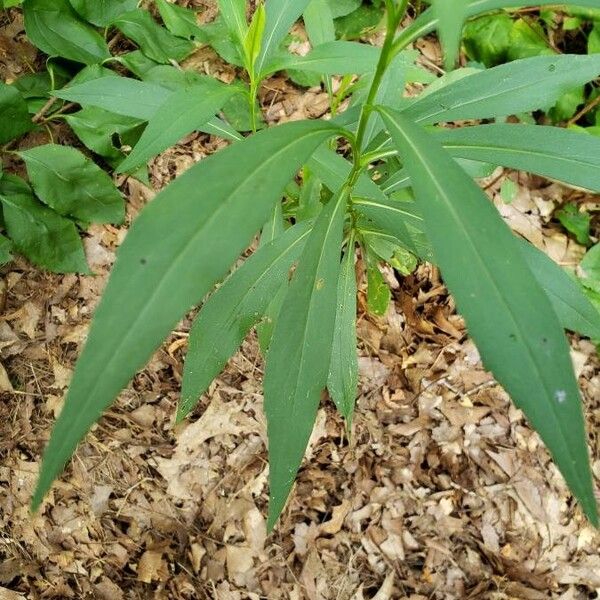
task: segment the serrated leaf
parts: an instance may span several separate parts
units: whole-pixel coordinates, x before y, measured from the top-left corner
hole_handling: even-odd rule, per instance
[[[0,197],[7,232],[14,245],[15,250],[26,257],[33,263],[51,271],[59,273],[89,273],[80,237],[74,223],[41,204],[35,199],[28,185],[17,176],[5,175],[0,179]]]
[[[130,172],[146,162],[180,140],[186,135],[209,122],[220,108],[240,90],[236,86],[221,84],[217,81],[209,80],[212,84],[205,86],[199,86],[174,92],[158,109],[149,122],[147,127],[131,153],[119,167],[118,172]]]
[[[83,221],[99,223],[122,223],[125,216],[125,208],[123,198],[108,175],[87,157],[74,148],[52,144],[35,147],[29,150],[18,152],[19,156],[25,161],[29,178],[38,197],[46,204],[63,216],[71,216]]]
[[[425,229],[446,282],[456,301],[486,365],[525,413],[546,444],[567,482],[591,522],[598,523],[597,509],[592,484],[580,395],[572,368],[567,341],[550,302],[527,265],[512,234],[483,192],[454,162],[435,139],[400,114],[385,107],[381,113],[411,175],[419,211],[424,219]]]
[[[0,81],[0,113],[2,117],[0,121],[0,144],[4,144],[30,131],[34,126],[31,119],[26,102],[19,91],[15,86],[7,85]]]
[[[206,295],[217,280],[223,277],[237,256],[247,247],[286,185],[313,150],[336,132],[331,125],[317,121],[303,121],[270,128],[201,161],[177,179],[148,204],[134,223],[118,252],[117,260],[91,327],[86,346],[77,364],[65,405],[55,426],[46,452],[32,506],[36,508],[83,436],[183,315]]]
[[[166,29],[155,22],[148,11],[141,9],[135,9],[119,16],[112,24],[116,27],[127,37],[134,41],[146,56],[160,63],[168,64],[173,60],[178,61],[188,56],[194,50],[194,44],[172,34]]]
[[[353,237],[351,238],[340,270],[337,291],[337,302],[333,343],[331,349],[331,357],[327,385],[329,393],[340,413],[346,419],[348,431],[351,427],[356,397],[358,393],[358,381],[359,377],[358,368],[356,323],[357,317],[357,286],[355,268],[355,250]]]
[[[213,380],[222,370],[229,359],[239,347],[250,330],[262,317],[273,297],[287,280],[289,269],[300,254],[310,230],[309,224],[304,223],[293,227],[273,241],[261,247],[216,290],[204,304],[195,320],[190,333],[177,420],[182,420],[192,409]]]
[[[321,394],[327,383],[335,323],[337,292],[340,264],[340,253],[347,196],[345,187],[322,210],[309,237],[291,282],[280,314],[277,321],[267,356],[264,383],[265,407],[268,427],[270,500],[267,527],[271,530],[284,507],[303,457],[314,423]]]
[[[89,25],[80,19],[67,0],[24,0],[23,7],[26,33],[30,41],[49,56],[58,56],[89,65],[102,62],[111,56],[105,40]]]
[[[125,12],[135,9],[137,4],[137,0],[69,0],[75,11],[85,20],[97,26],[105,27],[111,24],[111,22]]]
[[[600,139],[594,136],[583,135],[579,132],[553,127],[517,124],[491,124],[487,125],[449,129],[439,129],[436,134],[445,147],[453,156],[478,161],[488,162],[541,175],[600,193]]]
[[[501,117],[551,107],[562,94],[574,87],[588,82],[600,75],[600,56],[560,55],[562,56],[542,56],[520,60],[469,75],[419,99],[401,112],[408,118],[422,124],[481,118]]]

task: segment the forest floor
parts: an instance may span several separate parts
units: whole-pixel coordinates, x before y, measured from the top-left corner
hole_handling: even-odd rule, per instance
[[[95,276],[47,275],[19,259],[3,269],[0,289],[0,600],[51,598],[269,600],[465,599],[574,600],[600,597],[600,536],[584,519],[539,438],[485,369],[436,270],[424,265],[408,278],[387,272],[395,297],[384,319],[365,313],[364,285],[359,298],[360,395],[350,437],[329,399],[323,400],[307,456],[289,504],[273,534],[266,535],[267,476],[265,419],[262,408],[262,361],[254,335],[249,338],[186,423],[173,425],[190,323],[186,318],[85,440],[35,516],[28,506],[44,446],[61,405],[92,314],[127,227],[91,227],[84,242]],[[551,224],[553,210],[566,200],[597,204],[598,199],[539,179],[501,170],[483,184],[510,226],[565,265],[578,263],[582,250]],[[128,223],[164,184],[223,143],[196,133],[152,163],[152,190],[131,179],[119,181],[128,199]],[[572,355],[583,393],[596,481],[600,478],[600,363],[593,344],[571,336]],[[268,81],[261,98],[269,123],[324,115],[328,96],[319,89],[301,90],[281,77]],[[509,205],[499,199],[500,186],[507,176],[518,185],[517,198]],[[188,62],[202,68],[219,63],[203,49]],[[434,41],[421,46],[425,65],[439,63]],[[0,49],[18,42],[0,31]],[[6,68],[13,53],[0,54],[0,67]]]

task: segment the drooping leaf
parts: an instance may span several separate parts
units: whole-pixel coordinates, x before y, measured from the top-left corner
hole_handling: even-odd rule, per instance
[[[4,175],[0,180],[0,197],[7,232],[14,245],[14,249],[35,264],[57,273],[89,273],[81,241],[74,223],[41,204],[36,200],[27,184],[16,176]]]
[[[340,264],[340,254],[347,194],[345,189],[328,203],[320,214],[309,237],[291,282],[280,314],[277,320],[267,359],[264,382],[265,409],[268,427],[270,500],[267,528],[272,529],[284,506],[301,463],[314,423],[321,394],[327,383],[335,323],[337,292]]]
[[[539,283],[547,294],[561,323],[564,328],[581,334],[592,339],[600,340],[600,314],[583,294],[581,286],[547,255],[524,240],[519,239],[520,244],[524,257]]]
[[[202,299],[225,273],[262,224],[287,183],[314,149],[337,131],[324,122],[304,121],[268,129],[196,164],[164,190],[147,206],[132,226],[118,253],[117,260],[92,325],[85,348],[78,362],[67,398],[48,445],[32,506],[36,507],[86,432],[189,308]]]
[[[478,161],[489,162],[507,167],[530,172],[594,191],[600,192],[600,139],[574,131],[553,127],[517,124],[493,124],[451,129],[439,129],[437,134],[446,149],[454,156]]]
[[[351,238],[343,260],[338,280],[335,325],[327,387],[330,395],[339,411],[347,422],[347,429],[351,428],[352,420],[356,398],[358,394],[358,368],[356,323],[357,317],[357,288],[355,268],[355,251],[353,238]]]
[[[27,103],[19,91],[15,86],[7,85],[0,81],[0,114],[3,116],[0,120],[0,144],[4,144],[28,132],[34,127],[28,109]]]
[[[469,119],[500,117],[551,107],[562,94],[574,87],[588,82],[600,75],[600,56],[560,55],[562,56],[542,56],[520,60],[469,75],[417,100],[402,112],[408,118],[423,124]]]
[[[438,23],[438,31],[441,43],[444,50],[444,62],[446,70],[453,69],[459,54],[460,41],[464,22],[466,18],[466,11],[468,0],[433,0],[432,10]]]
[[[111,56],[107,45],[103,38],[89,25],[80,19],[67,0],[24,0],[23,11],[27,36],[38,48],[50,56],[58,56],[89,65],[102,62]]]
[[[260,54],[256,62],[255,71],[261,78],[266,74],[274,71],[271,69],[267,69],[268,62],[277,51],[280,44],[287,34],[292,26],[300,17],[303,13],[310,0],[267,0],[265,7],[266,13],[265,33]]]
[[[116,27],[127,37],[134,41],[146,56],[160,63],[168,64],[173,60],[178,61],[188,56],[194,50],[194,44],[187,40],[177,37],[155,22],[148,11],[141,9],[135,9],[119,16],[112,24]]]
[[[300,254],[310,230],[309,224],[304,223],[293,227],[273,241],[261,247],[214,292],[202,307],[190,332],[177,420],[182,420],[192,409],[213,380],[222,370],[229,359],[238,348],[252,327],[260,320],[273,297],[287,280],[289,269]]]
[[[386,108],[380,111],[411,175],[419,211],[424,218],[425,230],[434,250],[436,260],[478,347],[485,364],[525,413],[548,447],[567,482],[592,523],[598,523],[596,503],[592,485],[580,396],[570,359],[568,344],[551,304],[540,285],[536,282],[512,234],[483,192],[455,163],[436,140],[396,111]]]
[[[19,152],[19,156],[25,161],[29,178],[38,197],[46,204],[62,215],[68,215],[87,222],[122,224],[125,214],[125,208],[123,198],[108,175],[87,157],[74,148],[52,144],[48,144]]]
[[[172,93],[164,104],[160,106],[149,122],[138,143],[128,157],[119,167],[119,172],[127,172],[133,170],[178,141],[185,136],[211,120],[219,109],[234,95],[240,91],[234,84],[230,86],[209,80],[212,84],[204,86],[197,86]]]
[[[69,0],[71,5],[75,10],[84,20],[97,26],[104,27],[110,25],[112,21],[124,13],[135,9],[137,4],[137,0]]]

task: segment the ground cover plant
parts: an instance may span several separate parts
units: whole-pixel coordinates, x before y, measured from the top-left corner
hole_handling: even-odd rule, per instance
[[[80,440],[183,315],[195,305],[202,305],[190,336],[178,419],[185,417],[255,324],[266,360],[264,405],[268,423],[271,498],[268,523],[272,528],[287,500],[307,444],[324,388],[350,425],[357,391],[356,326],[356,266],[366,269],[369,311],[384,314],[391,295],[379,266],[384,262],[401,273],[410,273],[421,259],[438,264],[486,364],[541,435],[590,521],[598,523],[579,396],[564,329],[600,340],[600,317],[577,283],[548,258],[509,230],[474,180],[498,165],[523,170],[599,192],[600,140],[589,134],[531,123],[507,124],[505,116],[550,109],[571,89],[587,85],[600,75],[600,56],[542,54],[486,69],[461,69],[436,79],[416,66],[412,42],[437,28],[445,45],[447,68],[455,64],[463,21],[481,14],[528,3],[474,0],[449,4],[440,0],[403,28],[408,2],[385,1],[385,39],[381,49],[336,37],[335,2],[270,0],[250,12],[244,1],[221,0],[219,20],[199,28],[192,13],[161,0],[156,5],[166,27],[158,26],[150,12],[123,0],[101,4],[95,9],[74,0],[25,0],[23,8],[28,36],[49,56],[47,77],[31,95],[14,84],[4,95],[21,129],[5,132],[7,144],[32,127],[30,101],[45,118],[65,118],[86,147],[121,172],[142,177],[145,162],[198,128],[229,140],[232,145],[196,165],[166,188],[142,212],[125,239],[46,453],[33,507],[37,506]],[[329,92],[333,119],[295,122],[265,129],[256,97],[262,81],[281,70],[321,79]],[[87,186],[92,176],[64,177],[64,149],[43,147],[18,154],[25,163],[32,186],[39,199],[74,226],[94,219],[51,203],[49,178]],[[246,74],[230,84],[172,66],[198,43],[208,43]],[[7,232],[17,245],[5,210],[13,203],[41,206],[26,183],[6,174],[0,181]],[[305,57],[289,53],[282,45],[291,27],[302,16],[313,48]],[[101,32],[116,30],[139,48],[114,57]],[[260,249],[228,275],[232,265],[260,231]],[[402,96],[407,81],[429,84],[416,99]],[[98,168],[86,158],[83,166],[73,160],[73,172]],[[484,125],[447,126],[484,118]],[[83,107],[75,114],[62,109],[75,104]],[[45,110],[49,94],[57,112]],[[592,281],[595,262],[586,268]],[[350,107],[338,110],[348,96]],[[593,1],[576,3],[593,8]]]

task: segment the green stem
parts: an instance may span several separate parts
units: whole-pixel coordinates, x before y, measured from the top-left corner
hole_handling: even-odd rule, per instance
[[[252,74],[251,78],[249,94],[250,112],[251,116],[252,132],[256,134],[257,128],[257,115],[256,106],[258,95],[258,83]]]

